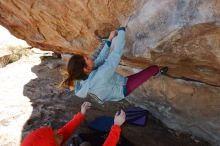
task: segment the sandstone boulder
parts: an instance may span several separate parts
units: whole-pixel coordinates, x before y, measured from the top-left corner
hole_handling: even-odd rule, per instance
[[[220,86],[220,48],[219,50],[220,44],[220,26],[213,24],[199,24],[188,28],[184,28],[179,31],[172,34],[171,38],[164,40],[156,48],[151,51],[151,56],[153,61],[157,64],[168,66],[170,67],[169,73],[176,77],[183,77],[194,80],[217,86]]]
[[[0,24],[5,26],[15,35],[19,38],[26,40],[30,45],[41,49],[55,51],[59,52],[78,53],[90,53],[97,46],[98,42],[98,36],[103,37],[109,34],[110,30],[118,28],[119,23],[117,18],[123,15],[125,15],[132,11],[137,2],[134,0],[124,0],[120,1],[116,0],[108,1],[110,0],[95,0],[91,1],[87,0],[81,1],[66,0],[58,1],[49,0],[37,1],[30,0],[20,1],[0,1]]]
[[[183,131],[203,138],[209,141],[214,145],[218,146],[220,142],[219,138],[220,134],[219,129],[220,125],[220,112],[219,114],[220,100],[219,95],[220,91],[220,87],[215,87],[211,86],[201,83],[197,83],[192,81],[176,80],[166,77],[157,77],[152,79],[143,85],[140,89],[135,92],[129,97],[129,101],[143,107],[147,108],[151,112],[158,118],[162,120],[168,127],[175,129],[179,131]]]
[[[85,1],[63,0],[58,1],[46,0],[37,1],[29,0],[20,1],[8,0],[2,0],[0,3],[0,24],[9,29],[11,33],[22,39],[26,40],[31,46],[55,52],[89,54],[95,49],[98,43],[98,37],[106,37],[111,30],[115,29],[119,26],[120,16],[133,14],[129,23],[127,31],[126,45],[122,59],[121,64],[128,67],[132,67],[132,73],[136,72],[135,68],[143,68],[153,64],[170,67],[169,77],[156,77],[145,84],[129,98],[131,102],[144,107],[148,109],[168,126],[177,130],[189,132],[208,140],[214,145],[219,146],[220,140],[220,135],[219,131],[220,123],[219,114],[220,110],[219,106],[220,84],[220,54],[219,50],[220,44],[220,0],[211,0],[207,1],[201,0],[118,0],[83,0]],[[125,69],[120,73],[125,72],[129,71]]]

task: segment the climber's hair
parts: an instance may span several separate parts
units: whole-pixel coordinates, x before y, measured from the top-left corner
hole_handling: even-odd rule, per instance
[[[67,66],[66,71],[66,75],[64,76],[66,76],[65,80],[61,84],[62,87],[69,87],[74,86],[75,79],[76,80],[84,80],[88,78],[88,76],[84,71],[85,66],[86,68],[86,63],[84,57],[81,55],[73,55],[70,59]]]

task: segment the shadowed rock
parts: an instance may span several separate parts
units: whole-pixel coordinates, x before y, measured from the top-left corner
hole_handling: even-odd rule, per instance
[[[138,104],[148,109],[170,127],[176,129],[183,131],[191,132],[208,140],[214,145],[219,145],[220,141],[220,135],[219,130],[220,122],[218,114],[220,110],[218,106],[219,101],[218,97],[220,93],[219,89],[220,83],[220,51],[219,53],[220,31],[219,27],[220,21],[220,0],[211,0],[207,1],[201,0],[115,0],[108,1],[94,0],[77,1],[63,0],[57,1],[47,0],[35,1],[29,0],[21,1],[9,0],[0,1],[0,23],[7,28],[16,36],[27,41],[32,46],[56,52],[70,53],[89,54],[94,50],[98,43],[98,36],[104,37],[108,35],[111,30],[115,29],[119,26],[120,16],[133,14],[127,28],[126,45],[122,59],[121,64],[127,67],[132,67],[132,73],[136,72],[135,67],[143,68],[152,64],[156,64],[162,66],[167,65],[170,69],[168,72],[169,77],[160,77],[143,85],[144,89],[139,88],[132,96],[130,101],[135,104]],[[129,69],[124,69],[120,73],[124,72],[128,73]]]

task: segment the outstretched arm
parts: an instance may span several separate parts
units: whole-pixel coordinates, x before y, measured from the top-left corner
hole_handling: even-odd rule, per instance
[[[98,57],[94,60],[95,64],[95,67],[97,67],[104,63],[105,59],[108,57],[110,50],[111,42],[113,38],[117,35],[117,31],[112,31],[110,34],[108,39],[106,40],[105,41],[103,49],[97,50],[97,52],[96,53],[100,53],[98,55],[96,54],[97,56]],[[100,52],[98,52],[98,51],[102,51]]]
[[[116,43],[114,49],[102,65],[98,67],[96,74],[96,76],[94,76],[93,81],[94,84],[98,82],[100,82],[100,76],[104,76],[106,77],[102,79],[101,82],[105,82],[110,80],[113,74],[114,74],[119,63],[123,52],[123,49],[125,45],[125,29],[128,23],[129,19],[127,18],[122,22],[121,26],[118,30],[117,38],[116,39]]]
[[[125,122],[125,118],[126,116],[124,111],[122,109],[119,115],[118,111],[115,115],[114,121],[114,125],[113,125],[109,134],[103,145],[104,146],[116,146],[119,140],[120,136],[121,130],[120,126]]]
[[[85,115],[87,110],[91,107],[91,103],[87,102],[84,102],[81,106],[81,112],[78,112],[73,118],[73,119],[61,128],[58,130],[58,134],[59,134],[63,135],[64,139],[63,137],[63,143],[70,137],[75,130],[80,124],[84,119],[84,115]]]
[[[94,84],[98,82],[104,82],[109,81],[109,80],[115,72],[116,69],[120,61],[122,54],[125,43],[125,27],[120,27],[118,31],[118,34],[116,39],[116,43],[114,49],[102,65],[98,67],[96,74],[97,75],[93,77],[93,82]],[[101,80],[100,81],[100,76],[104,76],[102,75],[106,76]]]
[[[91,56],[91,58],[94,62],[95,61],[104,47],[104,46],[106,42],[106,40],[102,40],[98,47],[98,49],[97,47]]]

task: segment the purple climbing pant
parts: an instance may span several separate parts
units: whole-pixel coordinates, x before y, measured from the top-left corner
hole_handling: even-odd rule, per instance
[[[151,66],[135,74],[131,75],[127,77],[128,79],[127,81],[125,91],[126,89],[125,94],[126,97],[128,95],[133,91],[144,82],[150,78],[151,76],[156,75],[159,71],[159,67],[155,65],[154,65],[152,66]]]

